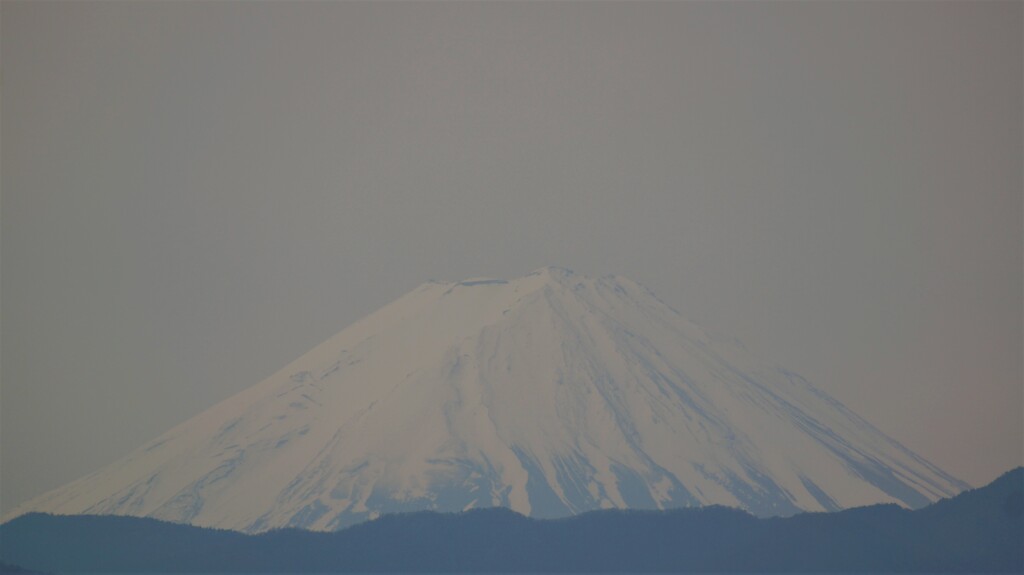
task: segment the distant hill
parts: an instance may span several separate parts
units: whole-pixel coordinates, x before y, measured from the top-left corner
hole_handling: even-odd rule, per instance
[[[831,513],[806,513],[787,518],[759,519],[743,511],[719,507],[655,511],[597,511],[566,519],[536,520],[499,508],[451,514],[428,512],[391,515],[334,533],[280,530],[254,535],[180,525],[133,517],[25,515],[0,526],[0,560],[30,569],[55,572],[180,572],[203,571],[238,572],[679,572],[807,572],[1024,572],[1024,468],[1017,468],[988,485],[913,511],[893,505],[878,505]]]

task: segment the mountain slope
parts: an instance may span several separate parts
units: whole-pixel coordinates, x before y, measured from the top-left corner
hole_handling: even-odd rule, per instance
[[[737,506],[759,515],[786,515],[802,510],[829,510],[880,502],[918,507],[967,487],[895,442],[795,374],[754,359],[737,344],[712,337],[636,284],[620,277],[589,278],[556,268],[545,268],[513,281],[485,279],[425,284],[331,338],[273,376],[175,428],[119,462],[15,509],[11,517],[28,511],[132,515],[252,532],[286,526],[332,530],[388,512],[503,506],[536,517],[558,517],[600,508],[664,508],[711,504]]]

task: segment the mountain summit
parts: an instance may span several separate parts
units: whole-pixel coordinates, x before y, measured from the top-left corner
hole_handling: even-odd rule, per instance
[[[322,530],[336,529],[389,512],[503,506],[536,517],[559,517],[599,508],[664,508],[713,504],[740,507],[762,516],[893,502],[914,508],[961,491],[967,486],[915,455],[797,375],[754,358],[735,342],[714,338],[637,284],[618,276],[590,278],[557,268],[545,268],[513,281],[479,278],[456,283],[428,282],[334,336],[271,377],[187,421],[114,464],[16,508],[10,517],[31,511],[132,515],[252,532],[288,526]]]

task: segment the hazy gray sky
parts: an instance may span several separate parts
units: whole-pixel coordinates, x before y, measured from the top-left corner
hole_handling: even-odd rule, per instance
[[[968,482],[985,483],[1024,459],[1022,228],[1023,97],[1022,2],[685,2],[671,3],[19,2],[3,1],[0,28],[0,169],[0,313],[0,505],[3,509],[97,469],[216,402],[264,378],[335,332],[430,278],[516,277],[549,263],[592,275],[619,273],[640,282],[692,319],[744,342],[752,351],[804,375],[909,447]]]

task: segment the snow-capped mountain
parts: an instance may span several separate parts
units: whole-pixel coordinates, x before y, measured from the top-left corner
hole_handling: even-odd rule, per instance
[[[713,337],[635,283],[620,277],[590,278],[557,268],[543,268],[517,280],[476,279],[455,283],[427,283],[344,330],[269,378],[185,422],[116,463],[14,509],[9,518],[29,511],[134,515],[251,532],[288,526],[322,530],[335,529],[388,512],[429,509],[453,511],[500,505],[536,517],[553,517],[609,507],[658,508],[714,504],[741,507],[759,515],[789,514],[802,510],[830,510],[885,501],[914,507],[955,494],[967,486],[915,455],[794,373],[756,359],[734,342]]]

